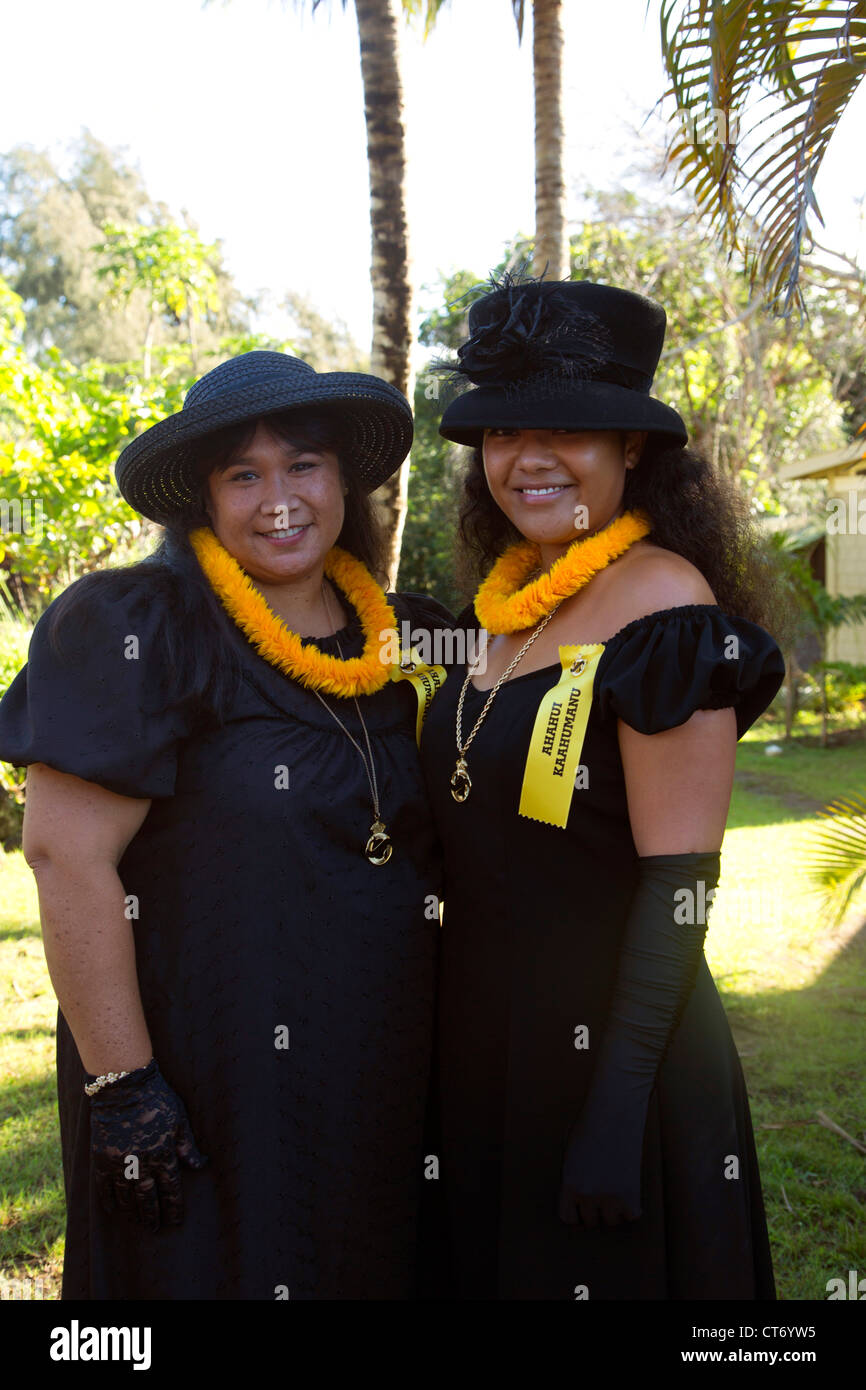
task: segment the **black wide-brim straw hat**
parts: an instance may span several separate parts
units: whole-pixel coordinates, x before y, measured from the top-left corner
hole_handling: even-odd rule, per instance
[[[665,336],[666,314],[661,305],[639,294],[591,281],[549,281],[508,274],[500,281],[490,280],[493,290],[474,301],[468,315],[469,337],[459,350],[456,363],[437,363],[435,369],[449,372],[454,382],[473,383],[446,406],[438,432],[448,440],[473,446],[482,444],[484,428],[619,430],[644,430],[664,437],[670,444],[685,445],[689,435],[678,412],[649,394]]]
[[[412,413],[407,399],[392,385],[371,374],[342,372],[319,373],[305,361],[280,352],[256,350],[231,358],[203,376],[188,391],[181,410],[145,430],[123,449],[114,468],[120,493],[136,511],[160,523],[185,512],[194,502],[196,483],[192,444],[217,429],[279,412],[320,407],[323,414],[338,418],[348,441],[344,465],[357,473],[367,491],[372,492],[398,469],[409,451],[413,436]]]

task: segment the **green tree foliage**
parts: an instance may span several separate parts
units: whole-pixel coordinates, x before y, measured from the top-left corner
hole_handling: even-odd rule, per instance
[[[813,574],[808,563],[783,536],[777,539],[782,578],[791,598],[793,637],[798,640],[811,634],[817,641],[820,656],[811,665],[820,695],[821,727],[821,744],[826,747],[828,732],[828,716],[833,708],[840,706],[844,685],[836,664],[827,661],[827,646],[830,633],[842,627],[859,624],[866,620],[866,594],[844,595],[831,595],[824,586]],[[793,663],[789,661],[788,681],[793,677]],[[786,722],[786,735],[791,733],[791,719]],[[791,640],[789,651],[795,646]]]
[[[297,352],[296,345],[253,333],[249,322],[252,305],[241,298],[222,265],[219,244],[207,244],[191,225],[173,222],[165,206],[151,199],[139,176],[119,155],[85,133],[71,151],[69,170],[62,175],[47,154],[19,147],[0,161],[0,306],[0,592],[17,611],[33,619],[55,592],[85,572],[135,556],[152,545],[154,528],[133,513],[118,495],[112,463],[134,432],[179,409],[190,381],[228,356],[262,347]],[[336,353],[353,349],[337,330],[326,343],[325,325],[309,307],[302,333]]]
[[[103,228],[105,239],[93,248],[102,259],[96,275],[107,284],[109,301],[127,305],[136,294],[145,298],[148,314],[142,349],[143,373],[146,380],[151,376],[154,334],[159,318],[184,327],[194,375],[199,371],[196,326],[203,317],[216,314],[220,309],[218,266],[219,250],[215,244],[206,244],[193,229],[169,223],[150,227],[126,227],[108,221]]]
[[[100,307],[102,289],[97,278],[98,259],[93,250],[107,221],[137,222],[141,217],[164,211],[150,202],[138,173],[125,165],[119,155],[85,132],[71,152],[70,170],[63,176],[48,153],[19,145],[0,158],[0,271],[27,307],[26,343],[32,350],[55,344],[70,360],[81,361],[97,355],[110,361],[133,357],[143,332],[136,321],[142,314],[141,306],[134,306],[129,315],[107,316]]]
[[[354,340],[344,322],[323,316],[315,307],[308,297],[296,292],[288,292],[281,304],[289,316],[292,347],[285,349],[307,361],[318,371],[370,371],[369,354],[364,352]]]
[[[140,356],[152,311],[153,293],[146,277],[106,304],[106,265],[117,265],[119,256],[106,260],[107,229],[123,229],[143,240],[152,235],[162,268],[161,301],[152,346],[171,346],[190,339],[184,292],[171,292],[168,263],[181,270],[201,308],[201,261],[206,261],[208,312],[195,347],[202,353],[216,349],[221,337],[246,330],[251,305],[239,295],[222,263],[218,247],[206,247],[193,228],[175,225],[165,204],[151,199],[137,170],[129,167],[120,151],[110,149],[85,130],[71,148],[63,171],[48,153],[20,145],[0,157],[0,272],[23,302],[26,313],[25,344],[34,353],[55,346],[68,361],[79,364],[95,359],[121,364]]]
[[[45,350],[39,363],[26,351],[26,322],[21,299],[0,280],[0,462],[2,525],[0,536],[0,577],[19,608],[33,618],[55,590],[82,574],[103,565],[141,534],[142,523],[118,494],[110,464],[138,423],[147,424],[179,408],[189,379],[171,359],[152,380],[144,381],[137,362],[125,367],[95,361],[77,367],[53,348]]]
[[[776,483],[779,464],[839,444],[842,415],[826,359],[837,348],[818,314],[811,323],[780,322],[751,294],[748,276],[715,247],[701,223],[672,206],[649,203],[622,192],[595,195],[595,210],[572,241],[573,274],[651,295],[665,306],[668,316],[667,337],[652,390],[682,413],[693,444],[723,470],[737,477],[758,510],[778,511],[789,491]],[[816,287],[809,291],[815,305],[840,307],[846,300],[846,290]],[[864,361],[863,344],[856,345],[854,359]]]
[[[441,412],[438,380],[425,372],[418,375],[414,396],[415,432],[411,456],[408,506],[404,530],[397,586],[402,590],[431,593],[457,613],[467,600],[456,581],[454,560],[454,540],[462,472],[461,454],[438,435],[438,425]]]
[[[433,594],[457,613],[469,599],[459,585],[455,571],[454,539],[459,507],[464,451],[442,439],[437,430],[449,387],[429,366],[417,374],[414,398],[415,432],[411,458],[408,504],[398,581],[400,589]],[[470,301],[467,297],[480,278],[467,270],[443,279],[439,288],[441,303],[430,309],[420,325],[419,342],[431,350],[431,363],[438,357],[451,357],[466,334],[466,315]]]

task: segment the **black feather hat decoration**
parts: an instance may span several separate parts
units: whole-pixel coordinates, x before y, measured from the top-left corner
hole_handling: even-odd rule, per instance
[[[484,294],[471,308],[469,319],[470,336],[458,350],[457,361],[434,363],[433,370],[447,372],[454,385],[470,383],[480,386],[500,386],[512,397],[546,388],[548,393],[569,389],[576,380],[588,380],[609,360],[611,337],[601,320],[594,314],[574,304],[560,283],[527,276],[522,272],[506,271],[499,280],[495,276],[469,293]]]
[[[688,433],[678,412],[649,395],[665,336],[666,314],[659,304],[634,292],[588,280],[547,281],[519,271],[507,272],[468,292],[475,296],[468,313],[468,336],[454,361],[432,363],[432,370],[447,373],[451,384],[465,388],[445,406],[439,433],[455,442],[478,446],[487,427],[644,430],[669,436],[672,442],[685,444]]]

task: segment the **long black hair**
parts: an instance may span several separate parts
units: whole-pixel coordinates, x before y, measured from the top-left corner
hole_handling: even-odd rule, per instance
[[[57,652],[62,653],[65,630],[76,620],[86,621],[86,607],[94,591],[120,599],[137,594],[143,601],[160,603],[166,619],[161,625],[166,697],[218,721],[225,718],[241,676],[240,658],[220,604],[200,566],[189,539],[191,531],[210,524],[207,509],[207,480],[211,473],[228,465],[250,442],[260,421],[279,439],[297,449],[327,449],[337,455],[346,492],[344,521],[336,543],[362,561],[378,580],[384,579],[384,539],[373,501],[350,464],[345,432],[338,417],[310,409],[278,413],[255,418],[214,431],[195,442],[188,454],[195,481],[190,507],[163,525],[160,541],[152,554],[136,563],[87,575],[69,587],[52,605],[47,636]]]
[[[760,544],[744,494],[730,478],[719,473],[704,456],[689,448],[670,445],[663,436],[648,435],[637,466],[626,473],[622,502],[625,510],[641,509],[652,522],[651,542],[686,558],[704,575],[721,609],[764,626],[772,634],[783,626],[782,599],[777,569],[769,549]],[[455,558],[458,580],[467,597],[471,597],[502,551],[524,537],[494,501],[484,476],[482,448],[474,449],[464,480]]]

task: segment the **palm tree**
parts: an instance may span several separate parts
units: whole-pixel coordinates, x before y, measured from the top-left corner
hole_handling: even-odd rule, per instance
[[[414,332],[406,190],[407,166],[398,20],[401,8],[407,18],[424,12],[425,34],[430,33],[445,0],[354,0],[359,35],[365,106],[371,207],[373,315],[371,370],[399,388],[412,401],[414,381],[411,353]],[[533,0],[533,52],[536,122],[536,268],[558,279],[569,274],[569,256],[565,214],[562,48],[562,0]],[[406,510],[409,466],[407,462],[376,494],[388,528],[388,573],[396,579]],[[523,33],[525,0],[511,0],[520,41]],[[313,12],[323,0],[312,0]]]
[[[413,290],[410,267],[406,187],[407,166],[399,34],[400,12],[415,13],[421,0],[365,0],[353,0],[359,35],[367,137],[372,237],[371,278],[373,293],[371,371],[394,385],[412,401]],[[387,540],[386,566],[390,580],[396,582],[407,497],[409,461],[374,494],[385,525]],[[310,0],[313,15],[326,0]],[[432,0],[433,18],[441,0]],[[305,0],[292,0],[298,9]],[[344,11],[348,0],[341,0]]]
[[[535,195],[536,215],[534,269],[537,274],[547,271],[551,278],[568,278],[570,269],[569,246],[566,218],[566,193],[564,161],[563,74],[564,35],[562,21],[563,0],[533,0],[533,75],[535,102]],[[522,40],[525,0],[511,0],[520,41]]]
[[[372,237],[371,278],[373,294],[373,320],[370,370],[398,388],[412,402],[414,381],[412,364],[413,324],[413,287],[411,278],[406,184],[407,166],[399,34],[400,7],[397,0],[354,0],[359,36],[366,119]],[[387,568],[392,582],[396,582],[407,501],[409,466],[408,460],[375,494],[386,524],[388,540]]]
[[[785,316],[804,303],[799,285],[801,258],[811,245],[810,213],[822,221],[813,188],[828,144],[866,69],[866,3],[862,0],[660,0],[661,50],[677,106],[679,129],[668,146],[667,161],[678,167],[684,186],[692,189],[699,211],[706,214],[727,245],[741,251],[754,279],[761,283],[775,311]],[[746,122],[742,118],[747,101],[753,100]]]
[[[406,190],[407,167],[398,18],[424,14],[425,34],[430,32],[446,0],[354,0],[359,37],[364,95],[371,202],[373,317],[371,370],[393,384],[412,400],[413,285],[411,280]],[[569,275],[563,163],[562,78],[562,0],[533,0],[533,50],[536,102],[536,265],[554,277]],[[388,534],[387,568],[392,580],[396,579],[406,508],[409,462],[376,493]],[[520,41],[523,33],[525,0],[511,0]],[[325,0],[310,0],[313,14]]]
[[[567,278],[571,272],[566,219],[566,195],[564,161],[563,74],[564,33],[562,24],[563,0],[531,0],[533,23],[533,78],[535,101],[535,189],[536,223],[533,267],[538,275],[545,270],[551,278]],[[430,32],[438,15],[448,0],[402,0],[406,15],[425,14],[425,35]],[[522,42],[527,0],[511,0],[519,41]]]

